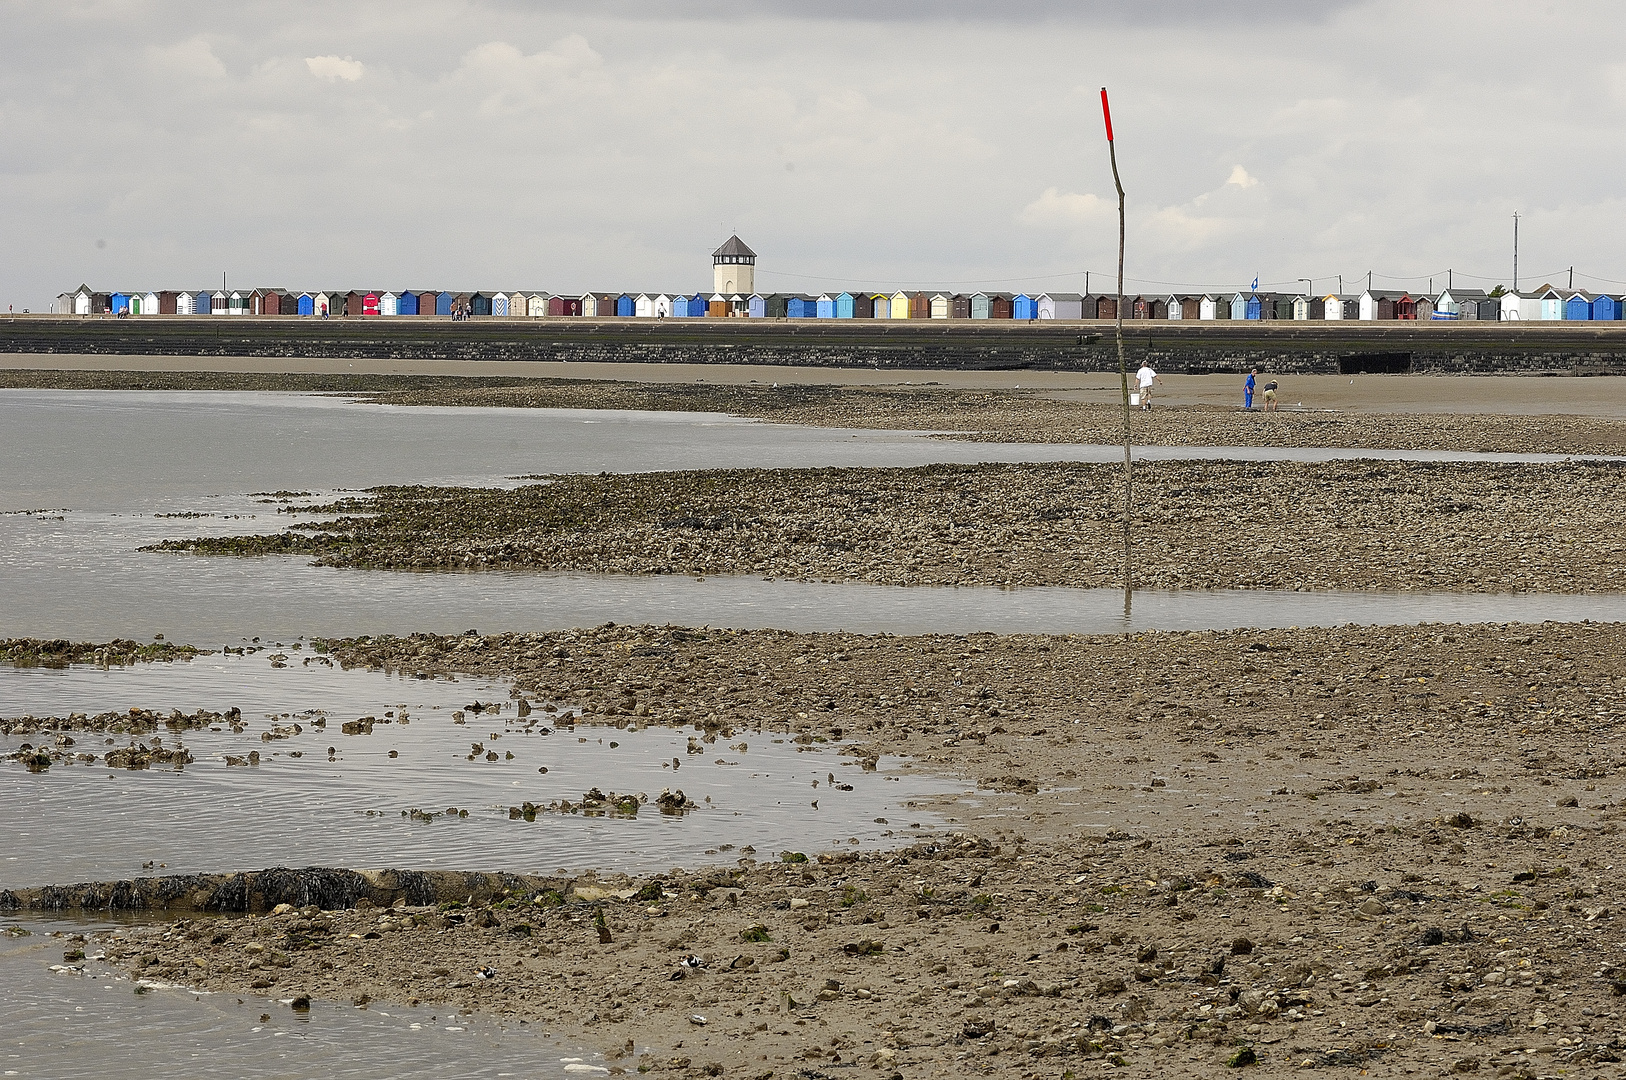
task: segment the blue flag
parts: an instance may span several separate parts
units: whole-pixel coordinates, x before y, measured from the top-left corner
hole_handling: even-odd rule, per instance
[[[1259,286],[1259,280],[1257,276],[1256,276],[1252,283],[1252,291],[1256,292]]]

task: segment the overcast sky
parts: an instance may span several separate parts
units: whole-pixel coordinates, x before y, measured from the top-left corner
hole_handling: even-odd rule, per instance
[[[1619,6],[1607,2],[1103,0],[742,0],[223,2],[212,0],[0,0],[0,303],[36,309],[83,280],[99,289],[232,287],[691,290],[710,286],[710,251],[735,230],[759,253],[759,290],[806,292],[881,285],[1082,290],[1085,269],[1098,289],[1116,266],[1116,207],[1099,110],[1099,87],[1110,87],[1128,208],[1128,288],[1298,286],[1308,276],[1323,293],[1375,270],[1378,285],[1410,287],[1510,282],[1513,212],[1522,213],[1520,283],[1531,287],[1577,266],[1577,285],[1626,290],[1626,54]]]

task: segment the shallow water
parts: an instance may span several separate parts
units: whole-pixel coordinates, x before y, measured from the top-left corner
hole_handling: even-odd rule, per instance
[[[295,520],[250,491],[334,489],[387,483],[512,484],[514,474],[739,466],[910,465],[943,461],[1113,460],[1113,447],[965,443],[900,433],[777,426],[710,414],[504,409],[400,408],[294,394],[0,390],[0,429],[8,432],[8,467],[0,477],[0,508],[62,511],[0,514],[0,636],[96,638],[157,634],[208,646],[249,637],[488,629],[540,630],[610,621],[890,632],[1048,631],[1077,632],[1327,623],[1620,617],[1616,597],[1464,596],[1458,594],[1140,593],[1128,620],[1113,590],[909,589],[732,579],[611,578],[577,574],[428,574],[340,571],[311,567],[305,558],[225,559],[135,550],[167,537],[279,531]],[[1511,460],[1507,455],[1404,454],[1354,451],[1147,447],[1143,457],[1288,457],[1308,460],[1350,456]]]
[[[506,684],[489,679],[423,680],[302,663],[299,650],[282,649],[294,666],[273,670],[266,653],[107,669],[78,664],[66,669],[0,667],[0,716],[61,715],[142,708],[161,712],[242,709],[245,731],[157,731],[166,748],[184,744],[196,760],[180,771],[159,764],[145,770],[110,769],[103,764],[62,763],[32,775],[16,762],[0,762],[0,805],[7,806],[7,844],[0,851],[0,885],[15,887],[174,873],[314,865],[551,873],[561,869],[651,870],[738,859],[751,846],[770,859],[780,851],[872,846],[938,821],[905,805],[930,794],[964,792],[964,784],[901,772],[899,759],[884,758],[872,773],[831,743],[798,748],[780,735],[743,728],[709,743],[698,730],[568,725],[539,709],[519,719]],[[632,819],[549,812],[531,822],[509,819],[510,806],[579,800],[593,788],[656,797],[665,788],[680,789],[701,807],[681,816],[664,815],[651,801]],[[74,733],[74,752],[102,753],[129,744],[130,736]],[[0,735],[0,754],[53,743],[52,735]],[[340,725],[365,715],[377,718],[371,735],[343,735]],[[451,715],[476,700],[503,704],[502,711]],[[262,734],[297,725],[301,733],[264,742]],[[252,751],[262,754],[259,765],[228,765]],[[402,815],[415,808],[437,815],[427,822]],[[476,742],[500,760],[468,756]]]
[[[1618,594],[1478,594],[1444,591],[1141,590],[1134,593],[1127,618],[1121,589],[908,587],[765,580],[752,577],[619,576],[544,572],[421,573],[312,567],[307,557],[218,558],[97,546],[83,535],[45,522],[45,534],[0,550],[0,635],[95,640],[156,634],[210,648],[254,637],[289,640],[304,634],[320,636],[553,630],[612,622],[867,633],[1118,633],[1128,631],[1440,622],[1616,621],[1626,617],[1626,598]],[[0,538],[27,530],[16,518],[0,517]],[[185,523],[194,534],[207,531],[202,522]]]
[[[171,498],[282,488],[364,487],[390,483],[485,484],[518,474],[619,472],[736,467],[909,466],[941,462],[1118,461],[1122,450],[1113,446],[983,443],[928,438],[918,433],[778,425],[704,413],[385,406],[322,396],[261,392],[60,391],[0,389],[0,429],[7,433],[7,468],[0,480],[0,511],[51,508],[152,511]],[[1554,461],[1560,456],[1285,448],[1142,447],[1135,451],[1143,460],[1206,458],[1315,461],[1348,458],[1403,460]]]
[[[570,1078],[607,1074],[607,1063],[595,1053],[572,1048],[535,1026],[380,1003],[363,1008],[317,999],[308,1014],[296,1014],[279,1000],[250,995],[197,994],[180,987],[156,987],[137,995],[133,982],[99,962],[63,964],[64,938],[48,935],[105,928],[105,924],[5,918],[0,925],[22,925],[32,932],[25,938],[0,934],[0,1015],[4,1015],[4,1040],[0,1042],[0,1076],[57,1080],[104,1080],[112,1076],[172,1076],[228,1080],[292,1080],[312,1077],[487,1078]]]

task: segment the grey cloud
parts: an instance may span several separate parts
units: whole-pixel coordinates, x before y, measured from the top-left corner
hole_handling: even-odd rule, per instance
[[[555,10],[615,18],[670,20],[779,19],[834,21],[934,23],[971,22],[1019,25],[1026,20],[1152,24],[1233,22],[1237,20],[1306,23],[1323,22],[1360,4],[1361,0],[1327,0],[1318,4],[1299,0],[1170,0],[1151,4],[1140,0],[1008,0],[1002,3],[976,0],[827,0],[814,4],[799,0],[690,0],[678,4],[665,0],[606,0],[588,9],[558,0],[543,0],[542,6]],[[508,7],[534,9],[539,5],[523,0],[497,0]]]
[[[1626,69],[1607,35],[1576,35],[1568,24],[1515,19],[1519,4],[1373,0],[1329,7],[1249,3],[1135,5],[1163,23],[1121,18],[1125,4],[993,7],[938,3],[909,21],[844,22],[871,11],[838,0],[833,19],[807,20],[790,4],[698,4],[673,21],[668,6],[358,0],[342,6],[287,0],[270,21],[259,8],[127,0],[41,5],[0,1],[8,32],[0,44],[0,305],[35,306],[69,285],[175,287],[220,280],[294,287],[703,288],[711,249],[736,228],[762,255],[763,282],[779,288],[1041,280],[1114,263],[1116,236],[1095,90],[1111,85],[1130,209],[1130,277],[1218,285],[1366,273],[1505,275],[1511,211],[1525,212],[1523,265],[1533,274],[1571,265],[1626,281],[1626,200],[1616,194],[1625,152],[1611,135],[1626,118]],[[355,80],[313,76],[307,58],[353,56],[365,73]],[[1588,2],[1572,14],[1584,26],[1612,9]],[[1257,185],[1227,184],[1238,165]]]

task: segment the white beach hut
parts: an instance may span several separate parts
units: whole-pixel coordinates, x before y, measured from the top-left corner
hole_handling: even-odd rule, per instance
[[[1542,293],[1514,292],[1506,292],[1501,298],[1501,321],[1537,321],[1541,319]]]

